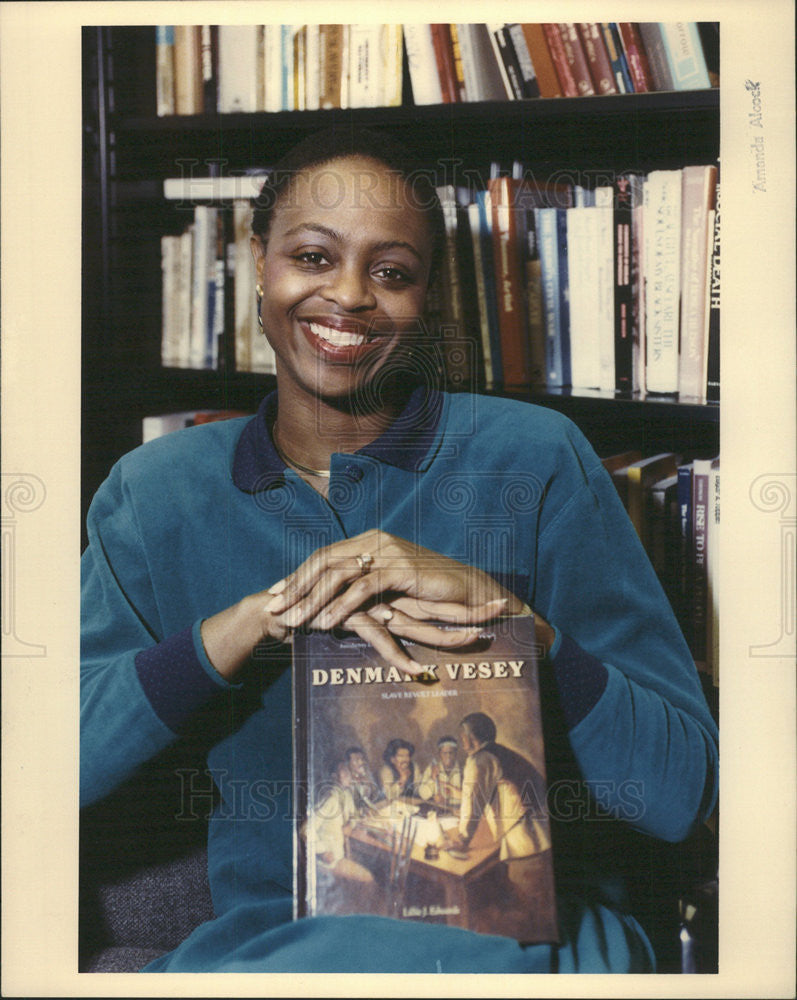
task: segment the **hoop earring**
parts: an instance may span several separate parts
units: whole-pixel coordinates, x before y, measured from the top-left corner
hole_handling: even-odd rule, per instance
[[[262,331],[263,329],[263,324],[261,314],[262,299],[264,294],[264,290],[258,282],[256,285],[256,294],[257,308],[256,312],[258,325]]]

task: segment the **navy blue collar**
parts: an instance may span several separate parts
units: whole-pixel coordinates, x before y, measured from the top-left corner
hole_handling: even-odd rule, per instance
[[[436,440],[443,407],[443,394],[436,390],[429,390],[419,387],[413,391],[404,409],[382,435],[356,453],[409,471],[420,471]],[[283,483],[286,466],[277,453],[272,440],[272,430],[277,414],[277,390],[263,398],[256,415],[245,426],[236,447],[232,471],[233,481],[238,488],[247,493],[255,493]]]

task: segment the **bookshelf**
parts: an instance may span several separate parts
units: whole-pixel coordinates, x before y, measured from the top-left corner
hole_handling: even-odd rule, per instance
[[[141,441],[141,421],[144,415],[180,410],[216,408],[252,409],[273,384],[273,377],[230,370],[195,371],[160,367],[161,307],[160,236],[181,231],[187,213],[163,198],[163,180],[191,170],[204,175],[268,165],[306,134],[332,124],[360,123],[387,129],[408,140],[424,161],[435,165],[442,183],[489,176],[489,163],[522,158],[538,178],[564,174],[577,183],[598,183],[607,172],[646,171],[716,161],[719,153],[719,94],[717,89],[412,107],[405,64],[404,105],[390,108],[156,117],[154,27],[90,27],[83,34],[84,112],[83,389],[83,511],[114,460]],[[564,411],[580,425],[600,454],[637,446],[646,453],[670,449],[690,458],[715,456],[719,449],[719,407],[682,403],[669,399],[621,399],[592,390],[514,391],[510,394]]]

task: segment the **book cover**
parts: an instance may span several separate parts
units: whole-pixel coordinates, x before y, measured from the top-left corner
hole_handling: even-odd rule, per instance
[[[359,636],[302,631],[294,636],[294,769],[297,792],[294,879],[295,916],[369,913],[422,922],[456,926],[528,942],[557,940],[554,883],[535,642],[532,617],[503,619],[487,625],[471,648],[455,651],[406,642],[407,652],[427,669],[422,681],[390,666]]]
[[[431,25],[409,23],[402,25],[414,105],[430,105],[443,103],[442,87],[438,71],[432,34]]]
[[[161,116],[171,115],[175,113],[175,101],[174,26],[156,26],[156,115]]]
[[[565,51],[559,25],[555,23],[546,23],[542,25],[545,39],[559,83],[561,94],[566,97],[579,97],[578,87]]]
[[[486,101],[507,100],[508,96],[497,64],[486,24],[456,24],[461,54],[467,101]]]
[[[525,37],[529,52],[535,71],[541,98],[553,98],[562,96],[562,92],[545,35],[542,24],[532,23],[523,23],[521,26]]]
[[[648,92],[655,89],[653,80],[646,52],[638,24],[634,22],[619,22],[617,25],[629,73],[632,80],[634,93]]]
[[[576,23],[560,23],[558,26],[565,55],[575,81],[578,96],[594,96],[596,92],[592,80],[586,55],[578,32]]]
[[[600,24],[596,23],[578,23],[576,27],[583,47],[594,89],[597,94],[615,94],[619,92]]]
[[[644,198],[644,229],[645,251],[644,256],[646,359],[646,388],[649,393],[675,394],[678,390],[680,288],[681,280],[681,170],[654,170],[646,176]]]
[[[707,333],[710,246],[713,235],[709,230],[710,217],[715,205],[717,169],[711,165],[701,166],[692,165],[683,167],[682,177],[681,295],[679,366],[679,396],[702,403],[706,401]]]

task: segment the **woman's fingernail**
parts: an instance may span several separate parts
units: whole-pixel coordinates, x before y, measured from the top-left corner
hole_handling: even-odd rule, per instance
[[[300,606],[294,606],[282,615],[281,620],[283,624],[289,627],[295,627],[303,621],[304,617],[304,613]]]
[[[286,582],[284,579],[278,581],[268,588],[267,592],[272,595],[277,595],[282,593],[286,586]]]

